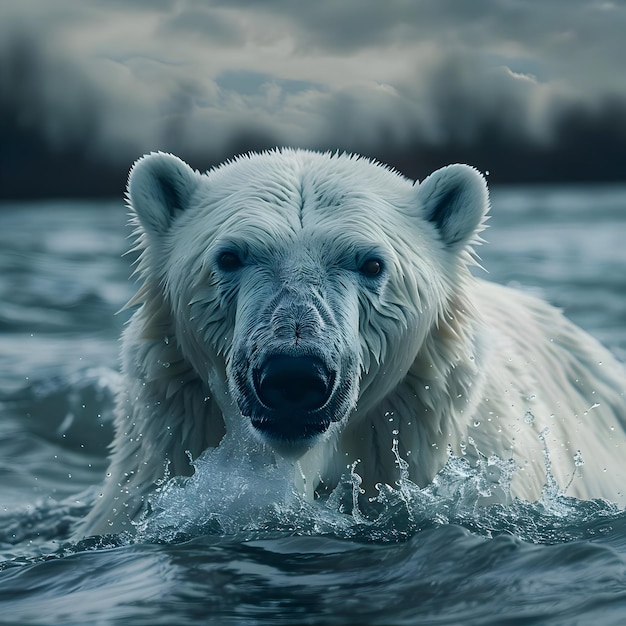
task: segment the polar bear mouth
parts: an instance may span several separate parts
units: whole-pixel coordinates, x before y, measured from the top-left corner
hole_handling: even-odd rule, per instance
[[[267,357],[262,364],[252,372],[253,389],[257,400],[256,407],[251,416],[252,425],[263,437],[271,442],[301,442],[315,437],[325,432],[333,420],[331,407],[336,375],[319,357],[310,355],[296,356],[276,354]]]

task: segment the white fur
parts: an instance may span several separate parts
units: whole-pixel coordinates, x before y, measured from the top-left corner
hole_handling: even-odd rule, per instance
[[[549,305],[527,295],[473,278],[468,268],[489,204],[484,178],[469,166],[455,165],[439,170],[418,185],[382,165],[354,156],[285,150],[243,156],[201,176],[175,157],[158,153],[143,158],[132,168],[128,199],[134,212],[142,286],[130,305],[139,305],[125,333],[122,352],[125,389],[119,397],[110,469],[100,498],[80,529],[79,534],[127,531],[158,479],[191,472],[187,451],[195,457],[233,429],[249,440],[251,454],[259,445],[237,407],[233,347],[263,329],[263,305],[281,289],[312,300],[329,326],[320,350],[353,351],[357,369],[350,413],[331,427],[299,461],[309,493],[319,484],[331,488],[354,459],[370,493],[378,481],[393,484],[398,475],[391,443],[398,430],[401,454],[408,462],[411,480],[426,486],[446,461],[448,449],[473,459],[494,454],[515,460],[519,468],[513,483],[513,495],[537,499],[546,480],[542,434],[546,428],[553,473],[563,487],[576,472],[567,494],[583,498],[603,497],[624,503],[624,370],[608,352]],[[213,261],[216,249],[226,242],[246,250],[246,268],[234,278],[222,278]],[[374,287],[365,284],[353,265],[370,248],[385,257],[386,275]],[[585,465],[576,468],[574,457],[580,449]]]

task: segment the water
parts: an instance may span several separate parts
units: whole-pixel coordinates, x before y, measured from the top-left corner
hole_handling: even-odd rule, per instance
[[[626,514],[607,501],[580,501],[562,496],[557,485],[548,484],[540,502],[515,501],[510,505],[479,506],[485,495],[485,476],[496,464],[506,484],[507,468],[494,458],[474,470],[454,456],[429,488],[420,490],[407,479],[383,489],[370,511],[352,508],[359,481],[357,465],[326,503],[307,503],[292,489],[286,467],[224,466],[231,440],[196,460],[196,476],[164,484],[153,501],[153,512],[139,523],[137,538],[113,535],[89,538],[75,545],[67,539],[71,523],[83,515],[106,466],[106,446],[111,437],[112,401],[117,385],[118,337],[128,313],[115,314],[134,290],[128,278],[126,215],[121,203],[48,203],[0,206],[0,623],[17,624],[541,624],[623,624],[626,620]],[[544,295],[624,359],[626,355],[626,187],[498,189],[493,194],[493,216],[481,256],[492,280],[523,285]]]

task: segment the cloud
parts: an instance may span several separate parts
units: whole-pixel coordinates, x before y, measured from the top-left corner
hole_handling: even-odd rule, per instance
[[[196,38],[201,43],[210,42],[227,48],[244,45],[246,40],[246,31],[239,22],[227,13],[216,10],[208,6],[199,5],[184,11],[174,12],[165,18],[157,30],[157,34],[166,37],[190,36]]]
[[[431,2],[355,0],[296,3],[285,0],[161,0],[157,1],[85,0],[79,4],[68,0],[7,0],[0,9],[0,128],[0,167],[15,170],[13,151],[20,149],[25,162],[35,162],[42,154],[77,155],[121,169],[141,153],[156,149],[170,150],[207,164],[228,156],[234,150],[282,144],[318,148],[338,148],[397,159],[406,164],[415,155],[414,171],[445,159],[467,158],[496,173],[510,160],[502,179],[514,177],[514,160],[505,153],[517,155],[521,177],[536,177],[551,156],[563,159],[566,150],[615,151],[626,144],[626,74],[621,70],[626,53],[626,9],[622,4],[592,0],[547,0],[537,4],[514,0],[442,0]]]

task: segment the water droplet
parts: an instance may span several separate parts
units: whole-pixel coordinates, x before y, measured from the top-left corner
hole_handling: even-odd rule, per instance
[[[424,389],[427,390],[431,389],[430,388],[430,387],[429,385],[425,385]]]
[[[584,411],[583,415],[586,415],[592,410],[599,407],[601,405],[598,403],[594,403],[585,411]]]
[[[479,427],[480,425],[480,421],[476,420],[473,422],[473,426],[475,427]]]
[[[524,422],[530,425],[534,424],[535,417],[531,410],[527,410],[525,414],[524,415]]]

